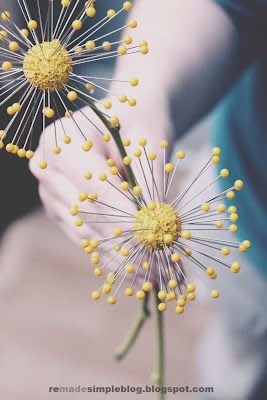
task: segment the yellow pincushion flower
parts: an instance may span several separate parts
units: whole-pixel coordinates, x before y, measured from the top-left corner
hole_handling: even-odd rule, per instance
[[[0,126],[0,149],[5,148],[10,154],[16,154],[21,158],[32,158],[34,154],[33,149],[37,143],[33,137],[37,124],[41,120],[43,133],[48,124],[63,116],[67,117],[74,123],[85,142],[82,149],[89,152],[90,147],[86,136],[87,132],[82,130],[76,121],[74,111],[82,112],[80,104],[90,106],[98,115],[109,123],[111,128],[119,125],[119,118],[115,116],[98,112],[96,105],[100,104],[104,110],[111,110],[113,103],[107,98],[103,103],[93,95],[96,88],[98,92],[107,93],[120,102],[124,102],[130,106],[136,105],[136,100],[128,97],[124,93],[111,93],[105,87],[105,83],[113,80],[100,76],[91,76],[90,69],[91,63],[98,63],[105,60],[135,53],[146,54],[148,50],[147,43],[143,41],[138,44],[133,44],[133,39],[129,35],[116,42],[112,35],[125,28],[135,29],[138,21],[132,20],[126,25],[110,29],[108,33],[101,32],[102,28],[113,24],[116,17],[132,9],[132,3],[128,1],[123,2],[120,10],[108,10],[105,16],[94,24],[90,22],[97,14],[97,0],[90,0],[83,2],[68,0],[61,0],[61,8],[59,12],[55,1],[46,0],[41,3],[47,3],[48,13],[43,17],[39,0],[36,3],[38,21],[32,18],[31,6],[27,4],[27,0],[18,1],[18,12],[21,12],[24,23],[24,28],[19,27],[9,11],[2,10],[0,17],[0,49],[2,61],[0,75],[0,104],[2,114],[6,113],[9,119],[7,126]],[[53,151],[56,155],[61,153],[60,141],[69,144],[71,140],[64,127],[64,137],[59,137],[54,123],[55,146]],[[115,81],[120,85],[128,85],[134,87],[138,85],[138,79],[130,76],[128,80]],[[85,115],[89,126],[94,126],[103,136],[103,140],[108,141],[110,137],[104,133]],[[77,66],[87,65],[88,75],[82,75],[77,70]],[[45,169],[48,163],[44,159],[40,161],[40,168]]]
[[[221,268],[227,268],[234,273],[239,273],[240,263],[236,259],[235,252],[246,252],[251,245],[248,240],[240,241],[225,240],[222,234],[226,230],[231,234],[238,232],[238,227],[235,223],[238,219],[237,208],[233,205],[227,208],[223,201],[234,199],[236,191],[243,190],[243,181],[237,180],[226,190],[215,195],[209,194],[208,189],[220,179],[227,179],[230,173],[227,169],[223,168],[218,176],[211,182],[198,186],[208,170],[220,163],[220,149],[214,148],[209,159],[198,173],[192,183],[179,193],[171,194],[171,188],[180,163],[186,158],[184,150],[176,153],[176,163],[164,163],[163,168],[162,185],[158,182],[154,172],[158,157],[155,152],[148,151],[148,140],[141,138],[137,149],[125,157],[131,159],[131,168],[136,184],[124,179],[112,159],[107,160],[109,172],[101,172],[98,177],[102,185],[108,185],[108,189],[119,191],[122,200],[126,198],[129,206],[109,203],[99,194],[82,196],[90,204],[89,208],[76,205],[70,211],[75,217],[75,223],[78,227],[88,223],[94,232],[94,224],[104,224],[110,228],[110,235],[106,238],[85,238],[82,243],[85,253],[89,254],[95,269],[95,275],[101,277],[106,276],[99,288],[93,292],[92,297],[95,301],[108,293],[107,303],[112,305],[116,303],[118,291],[124,286],[124,292],[127,297],[135,296],[138,300],[144,300],[151,290],[156,290],[159,302],[158,310],[163,313],[168,307],[168,303],[174,301],[175,305],[174,309],[178,315],[183,313],[186,305],[197,298],[196,289],[199,278],[207,281],[208,286],[216,280]],[[221,295],[216,288],[209,288],[209,296],[215,300]],[[166,150],[169,144],[165,139],[161,144],[162,159],[166,160]],[[137,182],[136,176],[142,179],[143,185]]]

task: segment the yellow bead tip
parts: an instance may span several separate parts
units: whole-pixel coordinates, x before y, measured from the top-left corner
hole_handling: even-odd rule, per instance
[[[210,294],[211,298],[217,299],[218,297],[219,299],[220,293],[217,289],[213,289]]]
[[[125,294],[128,298],[129,297],[133,296],[134,292],[135,291],[131,288],[126,288],[125,290]]]
[[[228,177],[230,173],[228,169],[225,168],[220,171],[220,176],[224,178],[227,178]]]
[[[111,305],[117,304],[116,303],[116,297],[114,296],[109,296],[107,300],[107,303]]]
[[[146,295],[144,291],[143,290],[139,290],[138,292],[137,290],[136,297],[139,301],[140,300],[144,300],[144,299]]]
[[[183,151],[178,151],[176,155],[177,158],[181,160],[185,158],[186,157],[186,153]]]
[[[44,161],[40,161],[39,164],[39,168],[43,170],[47,168],[48,166],[48,165],[47,161],[43,160]]]
[[[231,272],[236,273],[234,274],[238,273],[239,273],[239,272],[241,268],[241,267],[240,263],[236,261],[237,262],[233,262],[231,265]]]
[[[176,313],[179,314],[183,314],[184,312],[184,307],[178,306],[177,306],[175,310]]]
[[[251,242],[248,240],[244,240],[242,243],[243,246],[247,249],[251,248]]]
[[[80,217],[78,217],[75,221],[75,223],[74,221],[75,226],[79,228],[83,226],[84,222],[82,218]]]
[[[2,21],[6,21],[5,22],[9,21],[11,17],[11,13],[8,11],[4,11],[1,13],[1,17]]]
[[[123,9],[126,11],[130,11],[132,7],[132,2],[128,1],[125,1],[123,4]]]
[[[158,306],[158,310],[161,312],[165,312],[167,309],[167,304],[165,303],[159,303]]]
[[[184,296],[185,297],[180,296],[177,301],[177,306],[181,307],[185,307],[186,303],[186,297]]]
[[[94,291],[93,293],[92,291],[91,297],[93,300],[97,300],[100,299],[101,295],[99,291]]]
[[[161,290],[158,292],[158,296],[159,300],[164,301],[167,297],[167,292],[165,290]]]
[[[147,281],[148,282],[144,282],[142,288],[143,291],[146,292],[150,292],[153,288],[153,286],[151,282]]]
[[[243,181],[239,179],[240,180],[236,180],[234,183],[234,186],[237,191],[241,191],[244,187],[244,183]]]
[[[129,273],[130,274],[134,273],[135,271],[135,266],[132,264],[127,264],[125,267],[125,272]]]
[[[218,147],[214,147],[212,150],[212,155],[215,156],[219,156],[221,153],[221,149]]]
[[[83,248],[84,249],[90,245],[90,241],[87,239],[82,239],[81,244],[80,242],[81,248]]]
[[[194,301],[196,298],[196,294],[194,292],[190,292],[189,294],[188,292],[187,299],[187,300],[192,301]]]

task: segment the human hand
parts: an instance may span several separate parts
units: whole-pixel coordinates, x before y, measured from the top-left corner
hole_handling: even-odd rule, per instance
[[[120,192],[106,182],[101,182],[98,177],[101,172],[107,172],[109,182],[118,187],[122,180],[116,175],[110,175],[106,159],[114,159],[119,171],[123,174],[123,163],[113,140],[108,143],[104,142],[99,132],[90,125],[84,116],[85,113],[97,126],[101,126],[103,133],[109,133],[103,127],[96,116],[89,107],[81,109],[83,113],[77,111],[73,116],[77,124],[85,134],[87,138],[93,141],[93,148],[88,152],[82,151],[83,141],[81,135],[68,133],[74,131],[75,127],[71,119],[65,118],[56,122],[57,136],[63,136],[62,123],[72,140],[70,145],[65,145],[60,154],[53,154],[54,142],[54,128],[51,124],[42,135],[39,146],[30,164],[31,171],[39,181],[39,193],[45,209],[48,216],[57,222],[66,234],[77,243],[83,238],[100,237],[106,237],[108,217],[105,223],[100,223],[104,218],[94,214],[86,215],[90,221],[100,220],[94,225],[92,230],[90,223],[85,224],[77,229],[74,218],[68,211],[75,203],[86,212],[115,214],[119,211],[110,212],[108,207],[104,208],[100,204],[87,202],[81,203],[78,200],[79,193],[83,192],[89,194],[98,192],[100,198],[105,199],[105,203],[117,205],[119,209],[132,213],[135,205],[131,202]],[[159,154],[153,172],[155,180],[160,188],[163,177],[162,171],[163,153],[159,146],[161,139],[170,137],[170,124],[162,106],[160,104],[157,110],[150,110],[145,100],[141,100],[135,109],[119,104],[114,112],[120,116],[121,130],[121,137],[131,139],[132,145],[126,148],[131,157],[138,146],[138,139],[145,136],[148,140],[147,151],[155,151]],[[49,167],[43,171],[38,165],[43,158],[43,150]],[[140,185],[144,187],[144,180],[138,170],[134,168],[137,180]],[[87,180],[83,177],[89,170],[93,176],[92,180]],[[148,168],[144,168],[150,180]]]

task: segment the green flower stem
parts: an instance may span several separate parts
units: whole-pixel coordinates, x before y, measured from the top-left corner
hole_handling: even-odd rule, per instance
[[[90,102],[90,106],[95,113],[104,124],[109,131],[114,140],[119,151],[122,159],[127,156],[127,153],[123,144],[120,134],[120,126],[113,127],[109,121],[101,111],[97,108],[93,102]],[[124,165],[130,187],[132,188],[137,185],[136,184],[136,180],[132,169],[130,165]]]
[[[149,312],[148,306],[149,294],[147,294],[145,298],[142,302],[140,311],[139,312],[136,320],[134,324],[130,330],[126,338],[123,343],[119,347],[116,352],[116,359],[118,360],[122,360],[128,353],[134,344],[146,320],[150,315],[150,310]]]
[[[165,379],[164,372],[165,361],[164,346],[164,321],[163,312],[158,311],[158,305],[160,301],[157,294],[158,294],[159,289],[157,286],[154,291],[156,300],[155,302],[156,304],[156,312],[157,334],[157,365],[156,370],[154,374],[154,379],[156,384],[161,388],[164,386]],[[158,396],[159,400],[163,400],[165,399],[165,395],[161,392],[159,392]]]
[[[127,153],[123,144],[122,141],[120,134],[120,128],[118,127],[116,128],[110,128],[110,132],[116,144],[122,158],[123,159],[126,155],[127,157]],[[128,180],[130,186],[132,189],[135,185],[136,187],[136,180],[134,174],[130,165],[124,165],[124,166]]]
[[[149,294],[148,293],[142,302],[141,307],[136,320],[123,343],[117,350],[116,355],[117,360],[122,360],[128,353],[133,346],[145,322],[150,315],[148,307]],[[154,375],[155,382],[161,389],[164,385],[164,363],[165,359],[164,348],[164,334],[163,313],[158,310],[159,300],[157,294],[159,289],[157,286],[154,291],[156,298],[156,308],[157,330],[157,368]],[[127,155],[127,154],[120,135],[120,126],[114,127],[100,110],[95,106],[93,102],[91,102],[90,106],[109,131],[113,138],[116,144],[122,159]],[[131,166],[124,165],[129,184],[133,188],[137,184],[135,176]],[[160,390],[158,400],[165,400],[165,395]]]

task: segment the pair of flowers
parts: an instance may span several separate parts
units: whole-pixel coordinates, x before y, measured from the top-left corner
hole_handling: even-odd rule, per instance
[[[86,21],[96,16],[96,5],[94,0],[90,0],[81,6],[79,1],[62,0],[60,14],[56,16],[53,3],[49,0],[46,21],[42,21],[40,3],[36,1],[40,21],[33,20],[26,0],[17,0],[26,26],[18,27],[9,11],[2,10],[0,24],[1,56],[3,60],[0,75],[1,92],[0,103],[9,118],[8,124],[0,129],[0,147],[22,158],[33,158],[35,142],[33,132],[41,118],[43,133],[48,123],[55,123],[55,156],[62,151],[56,128],[55,120],[64,116],[70,119],[76,126],[84,141],[82,149],[87,152],[93,151],[93,143],[77,124],[74,111],[81,110],[80,105],[89,105],[110,131],[110,135],[105,133],[85,114],[87,121],[102,135],[104,142],[109,142],[113,134],[117,139],[128,179],[121,175],[114,159],[107,160],[108,173],[104,172],[95,177],[88,171],[85,179],[98,179],[111,190],[116,190],[132,206],[129,212],[116,205],[108,203],[96,193],[80,193],[78,205],[73,206],[70,212],[75,218],[75,224],[79,227],[85,223],[106,224],[112,229],[108,238],[85,238],[81,244],[85,252],[90,255],[96,277],[106,276],[99,288],[91,294],[94,301],[106,294],[108,304],[115,304],[118,291],[125,284],[124,295],[143,300],[152,289],[156,289],[159,302],[158,311],[166,311],[168,302],[175,301],[175,309],[178,314],[183,314],[187,301],[193,301],[196,297],[195,281],[188,281],[188,271],[193,271],[193,279],[197,278],[199,269],[205,273],[208,279],[216,280],[217,274],[216,266],[228,268],[234,273],[240,272],[240,264],[237,260],[225,261],[225,256],[231,256],[231,249],[238,249],[243,253],[251,246],[249,241],[226,241],[220,238],[220,232],[224,230],[236,233],[238,216],[236,206],[226,207],[224,200],[234,200],[235,192],[243,189],[243,181],[237,180],[226,190],[191,206],[192,201],[203,196],[205,190],[191,194],[195,184],[202,178],[212,165],[217,165],[220,160],[220,148],[213,148],[210,158],[190,185],[170,201],[170,192],[179,164],[186,157],[183,151],[178,151],[176,164],[166,163],[166,152],[169,145],[166,140],[162,141],[160,150],[163,154],[163,187],[159,186],[154,166],[157,161],[157,153],[148,150],[147,139],[140,138],[137,149],[132,152],[130,139],[122,141],[119,135],[119,117],[108,114],[112,108],[112,100],[106,100],[102,105],[106,112],[100,112],[97,106],[100,102],[94,95],[94,89],[107,92],[103,83],[112,79],[75,73],[77,66],[135,53],[148,54],[148,46],[145,40],[135,45],[129,34],[118,41],[112,41],[112,35],[126,27],[133,29],[137,27],[137,22],[131,19],[127,24],[101,35],[101,29],[114,21],[116,17],[132,8],[131,2],[125,1],[120,10],[108,10],[106,15],[94,25],[86,26]],[[109,93],[119,102],[135,107],[137,101],[123,93]],[[222,169],[218,177],[207,185],[206,190],[219,179],[228,179],[228,169]],[[119,81],[124,85],[138,86],[138,78]],[[64,144],[70,144],[71,140],[63,124]],[[210,294],[212,298],[219,298],[219,292],[215,287]],[[39,165],[42,170],[48,166],[44,156]],[[118,185],[112,184],[112,176],[118,176]],[[136,180],[137,171],[142,178],[142,183]],[[87,202],[91,206],[83,208],[81,202]]]

